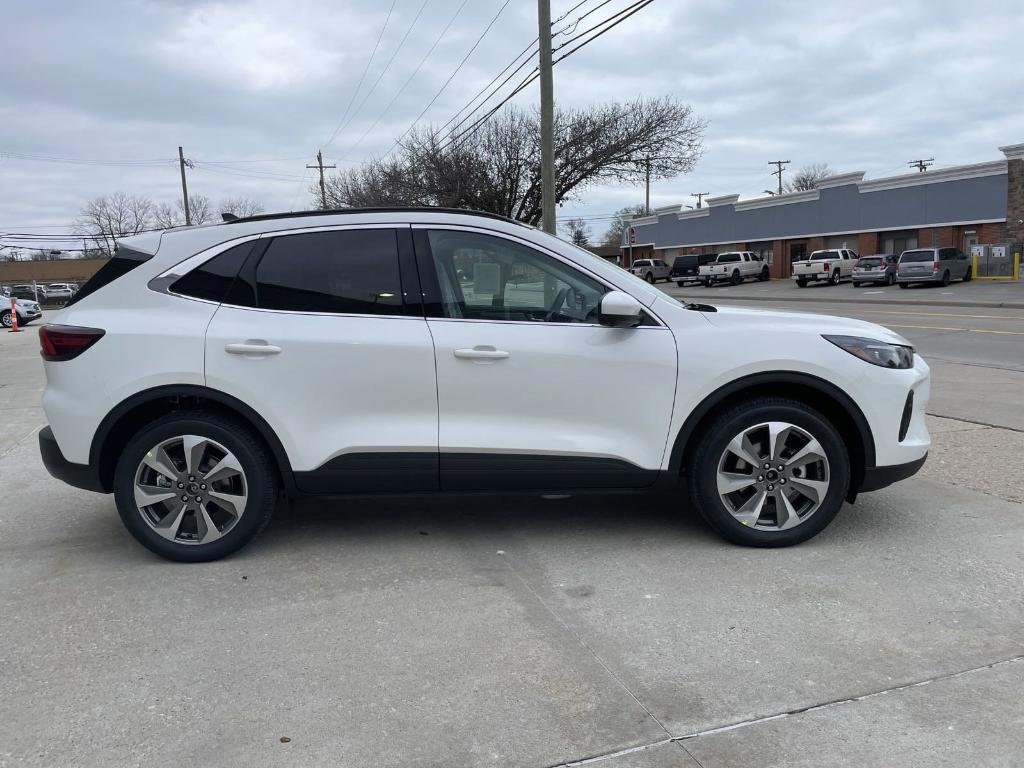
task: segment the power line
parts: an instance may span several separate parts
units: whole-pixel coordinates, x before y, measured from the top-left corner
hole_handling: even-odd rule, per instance
[[[591,28],[591,30],[601,26],[609,20],[618,16],[622,16],[612,24],[591,37],[576,47],[571,49],[561,56],[555,59],[555,63],[568,57],[578,50],[595,40],[650,4],[654,0],[640,0],[630,6]],[[564,43],[558,47],[561,48],[566,44]],[[582,34],[572,39],[578,39]]]
[[[638,0],[631,5],[626,7],[600,22],[578,34],[562,42],[555,50],[557,50],[585,36],[597,28],[634,7],[641,4],[644,0]],[[588,16],[592,14],[612,0],[606,0],[578,18],[570,26],[573,33],[579,23]]]
[[[132,160],[107,160],[61,157],[27,153],[0,151],[0,159],[71,164],[126,167],[130,166],[155,167],[177,164],[178,158],[159,158]]]
[[[930,166],[934,164],[934,158],[929,158],[927,159],[920,159],[911,161],[906,164],[912,167],[916,167],[919,172],[925,172]]]
[[[485,37],[511,0],[504,0],[497,12],[488,23],[482,32],[450,75],[419,114],[410,125],[396,140],[388,152],[392,151],[413,128],[441,95]]]
[[[539,77],[539,70],[535,69],[500,102],[462,132],[453,136],[441,148],[446,149],[456,145],[473,133],[510,100]],[[640,10],[650,4],[654,0],[640,0],[632,6],[632,10],[626,15],[618,19],[612,24],[552,61],[554,65],[567,58],[599,37],[612,29]]]

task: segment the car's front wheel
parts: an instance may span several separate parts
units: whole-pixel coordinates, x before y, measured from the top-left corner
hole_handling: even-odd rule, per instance
[[[850,480],[850,464],[847,450],[835,427],[816,411],[799,402],[782,398],[759,398],[741,404],[720,414],[704,433],[688,467],[690,499],[707,523],[727,540],[747,546],[774,547],[793,545],[813,537],[828,525],[841,508]]]
[[[7,309],[0,313],[0,323],[4,328],[8,328],[12,327],[13,321],[11,310]]]
[[[173,413],[156,420],[135,435],[121,454],[115,470],[115,498],[120,517],[133,536],[148,549],[170,560],[192,562],[216,560],[235,552],[257,535],[268,524],[278,497],[279,485],[277,470],[262,439],[240,420],[219,413],[200,409]]]

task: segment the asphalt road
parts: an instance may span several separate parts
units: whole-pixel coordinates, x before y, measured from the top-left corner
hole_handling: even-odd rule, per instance
[[[110,498],[75,490],[49,479],[36,454],[41,372],[33,327],[19,336],[0,334],[0,425],[6,438],[0,462],[0,766],[558,766],[590,760],[614,768],[777,766],[1017,766],[1024,763],[1024,534],[1019,476],[1020,432],[954,419],[932,418],[936,445],[924,475],[862,498],[813,541],[789,550],[759,551],[722,544],[672,495],[657,497],[366,499],[337,503],[305,503],[279,515],[260,539],[234,558],[198,567],[163,562],[139,547],[122,528]],[[1003,368],[983,367],[972,357],[969,330],[899,329],[918,344],[946,345],[954,376],[936,375],[936,396],[956,398],[964,371],[1022,375],[1007,364],[1024,337],[993,349]],[[1008,329],[999,318],[915,319],[900,324]]]

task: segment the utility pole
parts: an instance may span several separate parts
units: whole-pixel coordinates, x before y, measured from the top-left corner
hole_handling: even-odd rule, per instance
[[[317,165],[306,165],[306,169],[319,169],[319,182],[321,194],[321,209],[326,211],[327,207],[324,172],[325,169],[334,169],[337,165],[324,165],[322,155],[322,151],[318,149],[317,158]]]
[[[768,165],[773,165],[777,166],[777,170],[772,172],[772,175],[777,175],[778,179],[778,189],[777,194],[780,195],[783,193],[782,176],[784,166],[789,164],[791,160],[779,160],[775,161],[769,161]]]
[[[710,193],[706,192],[701,193],[691,193],[691,197],[697,198],[697,207],[698,209],[702,207],[702,200],[704,197],[708,197]]]
[[[553,121],[553,85],[550,0],[538,0],[539,55],[541,135],[542,224],[544,231],[554,235],[556,231],[555,206],[554,150]]]
[[[925,172],[929,166],[934,163],[934,158],[930,158],[926,159],[920,159],[908,162],[909,167],[916,167],[919,172]]]
[[[186,226],[191,226],[191,219],[185,169],[187,165],[191,169],[194,166],[191,160],[186,160],[183,155],[183,150],[180,145],[178,148],[180,172],[181,178],[183,202],[183,207]]]
[[[645,158],[646,168],[646,183],[645,206],[645,211],[646,215],[650,215],[650,193],[651,171],[651,157],[648,153]]]

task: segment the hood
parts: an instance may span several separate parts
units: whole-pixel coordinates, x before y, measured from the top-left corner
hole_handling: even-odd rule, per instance
[[[897,344],[912,346],[910,342],[898,334],[878,324],[846,317],[791,311],[768,310],[735,306],[716,306],[717,311],[706,315],[709,323],[724,329],[744,329],[754,331],[759,334],[774,332],[783,333],[804,332],[815,335],[829,334],[865,337]]]

